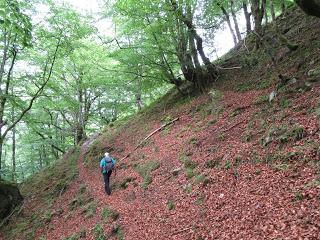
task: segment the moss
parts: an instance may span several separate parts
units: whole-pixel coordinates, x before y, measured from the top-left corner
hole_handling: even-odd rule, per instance
[[[168,200],[167,202],[167,206],[168,210],[173,210],[175,207],[174,202],[172,200]]]
[[[184,168],[189,169],[193,169],[197,167],[197,163],[195,162],[189,157],[184,153],[180,155],[180,161],[183,163],[184,167]]]
[[[105,220],[111,219],[112,221],[116,221],[119,217],[119,212],[115,211],[117,210],[112,209],[109,207],[105,207],[104,209],[103,207],[102,214],[102,218]]]
[[[193,178],[196,174],[192,168],[187,168],[185,169],[186,175],[186,177],[189,179]]]
[[[232,165],[232,164],[230,160],[227,160],[224,165],[223,168],[226,170],[230,169]]]
[[[96,202],[92,201],[93,202],[90,202],[83,207],[83,211],[82,211],[85,215],[86,218],[90,218],[94,216],[96,213],[97,206]]]
[[[97,224],[96,224],[93,230],[93,235],[95,240],[106,240],[105,234],[104,233],[103,226],[99,223]]]
[[[149,185],[150,183],[151,185],[152,179],[151,172],[159,168],[160,167],[160,163],[157,161],[149,161],[143,164],[138,164],[134,167],[135,169],[143,179],[142,188],[146,189]]]
[[[269,99],[270,98],[266,95],[262,95],[264,96],[259,96],[255,99],[254,104],[256,105],[260,105],[266,103],[268,103]]]

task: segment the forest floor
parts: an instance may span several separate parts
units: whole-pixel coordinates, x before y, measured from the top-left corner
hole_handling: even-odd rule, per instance
[[[295,38],[301,49],[293,53],[281,48],[276,51],[280,72],[292,79],[278,90],[277,97],[269,104],[268,95],[276,88],[277,76],[271,63],[254,64],[254,56],[240,59],[236,56],[225,60],[222,67],[230,67],[242,64],[243,69],[223,70],[218,83],[202,95],[178,100],[170,93],[161,102],[132,117],[130,121],[106,128],[104,132],[82,144],[77,164],[78,173],[69,184],[62,186],[45,212],[41,212],[41,220],[36,227],[27,225],[33,239],[60,240],[91,239],[182,239],[320,239],[320,129],[319,122],[320,114],[319,77],[306,85],[308,71],[320,67],[319,50],[319,28],[312,28],[319,25],[319,20],[311,19],[299,26],[301,34]],[[105,195],[102,176],[99,169],[99,160],[105,151],[109,151],[117,160],[117,174],[111,175],[112,196]],[[40,200],[34,194],[26,200],[23,214],[31,219],[31,213],[40,209]],[[152,136],[133,152],[134,148],[152,131],[178,117],[178,121],[174,122]],[[22,235],[6,233],[13,239],[28,239]],[[289,21],[296,21],[302,16],[296,13]],[[286,33],[294,35],[297,30],[292,28]],[[120,159],[130,153],[129,157],[121,161]],[[48,186],[37,190],[45,191]]]

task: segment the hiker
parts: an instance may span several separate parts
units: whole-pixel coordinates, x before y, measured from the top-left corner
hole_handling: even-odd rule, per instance
[[[112,170],[113,170],[116,163],[116,160],[111,157],[107,151],[102,159],[101,158],[100,165],[101,171],[103,175],[105,186],[105,192],[109,195],[111,194],[111,190],[109,185],[110,179],[110,175],[112,174]]]

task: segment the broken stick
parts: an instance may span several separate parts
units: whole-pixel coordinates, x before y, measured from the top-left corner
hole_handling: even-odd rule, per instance
[[[136,150],[147,140],[156,133],[160,131],[167,126],[177,121],[178,119],[179,121],[179,117],[176,118],[164,124],[160,127],[155,130],[145,137],[133,150],[124,157],[121,159],[119,160],[121,161],[127,158],[128,157]]]

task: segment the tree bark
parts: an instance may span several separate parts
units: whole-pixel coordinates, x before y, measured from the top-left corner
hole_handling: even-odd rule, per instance
[[[234,11],[234,0],[230,0],[231,12],[234,23],[235,28],[237,37],[238,38],[238,42],[241,42],[242,39],[238,23],[236,15]]]
[[[285,0],[281,0],[281,8],[282,14],[285,13],[286,9]]]
[[[248,10],[247,1],[245,1],[247,0],[243,1],[243,8],[244,14],[246,21],[246,29],[247,35],[250,34],[252,30],[251,25],[251,13],[248,12]]]
[[[262,0],[261,4],[260,1],[261,0],[251,0],[251,11],[253,15],[254,21],[254,31],[257,36],[256,37],[256,46],[254,47],[259,48],[261,45],[261,40],[263,36],[262,25],[262,20],[265,12],[266,0]]]
[[[194,81],[195,87],[199,89],[200,90],[202,90],[209,81],[212,82],[216,80],[217,79],[218,71],[216,67],[205,54],[203,48],[203,41],[201,37],[197,34],[195,27],[192,22],[192,18],[188,18],[182,11],[180,7],[179,9],[177,3],[175,0],[171,0],[171,4],[174,10],[178,16],[178,19],[181,20],[188,30],[194,37],[196,42],[196,47],[199,54],[205,66],[207,71],[206,70],[207,77],[202,79],[197,78],[192,80]],[[194,75],[194,72],[195,74],[194,68],[192,70]]]
[[[224,7],[219,3],[216,4],[219,6],[223,13],[227,22],[227,24],[228,26],[234,42],[235,47],[237,44],[237,38],[233,29],[232,26],[229,15]]]
[[[16,128],[15,126],[12,130],[12,181],[15,182],[16,180]],[[13,105],[11,115],[12,120],[13,122],[14,118],[15,109]],[[13,95],[13,88],[11,88],[11,95]]]

